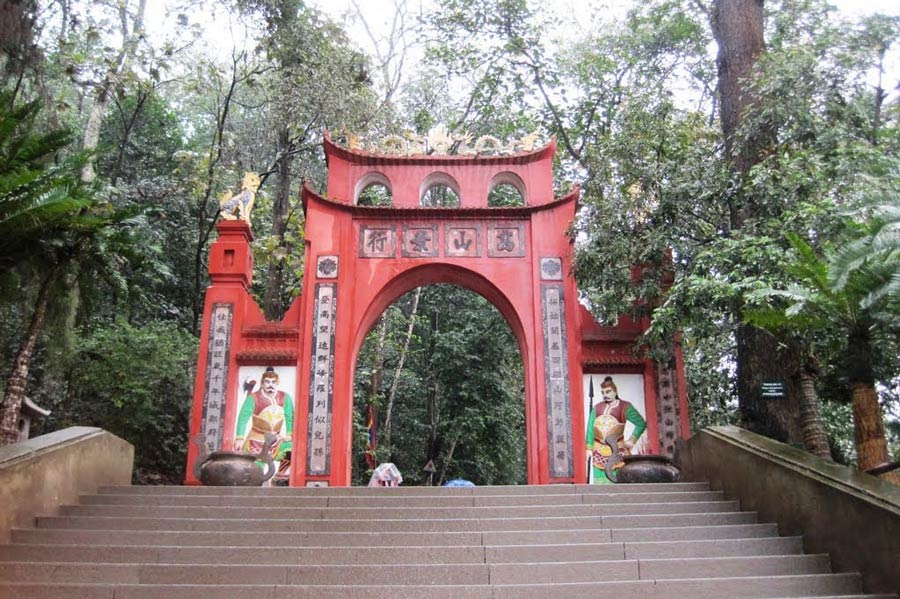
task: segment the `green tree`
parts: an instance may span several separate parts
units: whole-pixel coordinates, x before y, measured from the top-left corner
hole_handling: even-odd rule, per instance
[[[265,55],[266,65],[258,80],[259,86],[253,90],[254,113],[247,112],[239,117],[258,122],[259,139],[249,141],[256,150],[255,161],[265,167],[260,169],[263,185],[271,175],[274,182],[267,225],[258,228],[263,234],[257,256],[266,272],[261,292],[263,310],[269,319],[280,319],[298,290],[302,265],[302,212],[297,200],[300,180],[314,178],[321,180],[325,169],[319,151],[323,130],[363,129],[373,124],[376,100],[368,73],[368,59],[352,47],[344,31],[302,0],[243,0],[240,4],[246,14],[260,17],[265,28],[259,33],[258,50]]]
[[[100,426],[135,445],[135,482],[179,484],[184,480],[184,467],[187,448],[188,418],[192,401],[193,376],[198,348],[197,340],[187,331],[171,323],[157,322],[135,327],[121,320],[83,331],[71,361],[72,375],[66,395],[52,404],[57,424],[66,425],[75,424]]]

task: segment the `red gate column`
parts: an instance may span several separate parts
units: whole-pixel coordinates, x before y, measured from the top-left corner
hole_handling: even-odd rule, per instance
[[[199,484],[191,471],[200,449],[195,440],[201,438],[205,453],[230,448],[231,435],[227,424],[228,416],[232,417],[229,399],[236,396],[237,366],[236,356],[240,344],[234,342],[235,332],[241,329],[248,309],[259,309],[246,291],[252,279],[253,257],[249,245],[253,238],[249,223],[244,220],[222,220],[217,223],[218,239],[210,246],[209,267],[211,283],[206,292],[192,408],[190,420],[190,440],[187,457],[186,484]]]

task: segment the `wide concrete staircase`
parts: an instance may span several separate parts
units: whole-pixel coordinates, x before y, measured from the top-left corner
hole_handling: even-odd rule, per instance
[[[570,598],[701,599],[815,597],[863,597],[861,579],[856,573],[831,573],[828,555],[805,555],[800,537],[779,537],[776,525],[757,522],[757,516],[700,482],[653,485],[363,489],[159,487],[107,487],[52,516],[37,518],[35,528],[12,530],[12,544],[0,547],[0,598],[150,599],[268,599],[321,598],[430,599],[434,598],[559,599]],[[868,595],[869,599],[897,596]]]

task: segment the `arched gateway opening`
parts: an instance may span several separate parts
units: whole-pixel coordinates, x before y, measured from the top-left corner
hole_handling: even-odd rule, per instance
[[[297,486],[344,486],[350,484],[353,446],[354,369],[359,347],[381,313],[403,293],[428,284],[451,284],[476,292],[496,307],[510,327],[520,353],[524,375],[527,483],[535,484],[586,482],[585,425],[594,375],[604,382],[611,375],[634,396],[639,394],[646,414],[645,451],[672,453],[677,438],[688,435],[686,393],[678,350],[674,363],[657,363],[631,351],[647,323],[622,318],[616,326],[600,326],[580,304],[572,272],[572,245],[567,233],[575,214],[578,188],[558,199],[553,196],[552,167],[555,142],[536,148],[533,135],[504,144],[494,138],[480,138],[470,147],[465,136],[454,142],[439,128],[426,138],[411,137],[400,144],[342,147],[325,138],[324,146],[328,167],[327,195],[319,195],[304,185],[302,198],[306,221],[303,291],[280,323],[267,322],[247,291],[252,274],[251,229],[244,219],[219,222],[219,236],[209,252],[211,285],[207,290],[190,434],[203,442],[188,449],[188,473],[202,451],[260,446],[265,428],[277,431],[282,483]],[[421,202],[435,185],[448,185],[459,202]],[[359,202],[373,184],[389,190],[390,202]],[[515,201],[497,201],[497,188],[511,186]]]
[[[521,347],[511,325],[498,309],[482,295],[471,290],[470,280],[478,275],[463,273],[464,285],[440,282],[459,279],[443,269],[427,269],[426,276],[433,284],[411,288],[393,299],[361,341],[354,362],[354,428],[352,484],[366,484],[374,464],[386,461],[394,462],[403,474],[405,484],[440,484],[452,478],[466,478],[478,484],[521,484],[526,482],[525,386]],[[429,463],[435,467],[430,474],[423,469]],[[415,272],[407,275],[407,287]]]

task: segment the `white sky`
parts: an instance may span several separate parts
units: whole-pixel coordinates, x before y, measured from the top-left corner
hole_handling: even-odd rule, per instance
[[[555,16],[561,32],[571,32],[574,37],[581,32],[603,30],[597,25],[617,18],[623,18],[627,9],[635,4],[634,0],[540,0],[541,10]],[[365,29],[356,14],[351,0],[310,0],[310,4],[343,25],[359,48],[374,56],[374,47]],[[878,13],[900,16],[900,0],[829,0],[841,15],[849,20],[854,20],[862,16]],[[373,35],[379,39],[387,36],[394,13],[394,0],[356,0]],[[410,15],[418,14],[433,5],[433,0],[407,0]],[[888,59],[888,73],[900,73],[900,48],[894,48]],[[421,59],[421,49],[413,47],[407,55],[407,69],[414,68],[413,64]],[[538,0],[532,0],[531,4],[536,4]]]
[[[561,28],[580,30],[594,29],[598,21],[624,16],[626,9],[634,4],[634,0],[540,0],[541,9],[555,15]],[[310,4],[346,27],[351,37],[365,50],[369,51],[371,47],[365,30],[355,17],[351,0],[309,0]],[[830,0],[840,13],[851,19],[868,14],[879,13],[900,16],[900,0]],[[356,0],[375,36],[382,37],[389,28],[394,12],[394,2],[390,0]],[[147,10],[147,29],[151,36],[160,35],[161,31],[170,31],[170,25],[166,22],[171,7],[176,4],[176,0],[149,0]],[[210,14],[200,21],[206,30],[204,36],[210,46],[225,45],[229,40],[229,26],[214,14]],[[407,0],[410,14],[414,15],[433,5],[433,0]]]
[[[602,32],[602,23],[618,18],[623,18],[626,10],[635,4],[635,0],[531,0],[532,5],[540,2],[541,10],[552,16],[557,24],[557,31],[550,34],[578,36],[582,32]],[[220,12],[213,12],[200,19],[203,43],[214,53],[230,56],[235,38],[241,39],[245,34],[242,24],[231,21]],[[350,37],[361,50],[374,56],[374,46],[354,10],[352,0],[308,0],[310,4],[344,26]],[[389,31],[394,12],[395,0],[356,0],[373,35],[383,41]],[[900,16],[900,0],[830,0],[842,16],[852,20],[864,15],[878,13]],[[150,38],[171,36],[173,15],[170,10],[179,0],[149,0],[147,10],[146,28]],[[433,4],[434,0],[406,0],[410,17],[408,25],[415,27],[415,18]],[[417,62],[421,60],[422,49],[414,45],[407,53],[404,73],[415,72]],[[900,48],[894,48],[888,61],[888,74],[900,73]],[[415,42],[414,31],[409,41]]]
[[[601,17],[606,21],[611,16],[624,16],[626,10],[635,4],[633,0],[541,0],[541,8],[556,14],[564,26],[582,29],[590,27]],[[900,15],[900,0],[831,0],[831,4],[849,18],[876,13]],[[393,13],[393,2],[389,0],[356,0],[372,30],[384,31],[388,29]],[[346,16],[354,11],[351,0],[312,0],[311,4],[340,23]],[[353,37],[361,41],[366,39],[366,34],[361,26],[352,22],[346,22]],[[410,6],[433,6],[432,0],[409,0]]]

